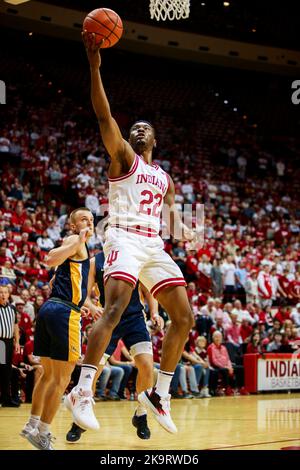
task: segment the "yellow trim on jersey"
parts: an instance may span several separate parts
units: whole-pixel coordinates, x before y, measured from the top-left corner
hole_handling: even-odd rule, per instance
[[[81,289],[82,279],[82,267],[81,263],[71,262],[70,263],[70,271],[72,287],[72,302],[76,305],[78,305],[81,299],[82,295]]]
[[[68,362],[76,362],[80,358],[81,354],[81,324],[80,322],[81,314],[75,310],[71,310],[69,318],[69,328],[68,337],[69,341]]]

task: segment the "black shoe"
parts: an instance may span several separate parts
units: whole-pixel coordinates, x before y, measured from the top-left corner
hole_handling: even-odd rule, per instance
[[[73,443],[79,441],[82,433],[86,432],[87,431],[83,429],[73,422],[72,425],[71,429],[69,431],[66,436],[66,440],[69,442]]]
[[[8,401],[2,402],[2,407],[20,407],[20,402],[16,402],[12,400],[10,400]]]
[[[136,426],[137,432],[137,436],[142,439],[149,439],[151,435],[150,429],[148,428],[147,419],[147,415],[137,416],[135,414],[132,419],[132,423],[135,428]]]
[[[175,399],[180,399],[184,398],[184,396],[180,394],[176,391],[170,391],[171,397]]]
[[[120,401],[120,399],[119,395],[107,395],[107,400],[112,401]]]

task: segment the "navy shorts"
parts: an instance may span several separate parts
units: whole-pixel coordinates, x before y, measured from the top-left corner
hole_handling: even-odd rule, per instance
[[[43,304],[37,316],[34,344],[34,354],[43,357],[48,357],[52,359],[71,362],[75,362],[81,357],[81,316],[80,311],[67,305],[50,299]]]
[[[131,315],[127,317],[121,318],[120,322],[114,330],[112,335],[111,340],[105,352],[105,356],[111,356],[115,350],[117,346],[119,340],[122,339],[127,349],[130,350],[134,346],[139,343],[149,343],[147,352],[150,353],[149,348],[151,344],[151,339],[148,331],[146,325],[144,315],[142,312],[141,315]],[[151,351],[152,353],[152,346]]]

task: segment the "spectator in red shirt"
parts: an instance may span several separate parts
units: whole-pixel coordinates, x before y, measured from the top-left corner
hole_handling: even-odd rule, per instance
[[[186,265],[186,269],[187,281],[189,282],[193,281],[197,281],[199,277],[198,264],[198,260],[196,256],[196,250],[188,250],[187,253]]]
[[[213,342],[207,349],[210,364],[214,370],[212,376],[212,381],[213,385],[212,388],[215,392],[217,386],[218,374],[220,374],[222,378],[223,382],[225,386],[225,394],[231,397],[234,393],[232,387],[238,386],[241,394],[248,394],[243,385],[244,380],[243,375],[243,366],[233,365],[230,359],[226,346],[222,344],[223,339],[222,335],[219,331],[215,331],[213,335]]]
[[[246,354],[250,354],[261,353],[263,352],[263,347],[261,343],[261,339],[260,335],[258,331],[255,331],[251,336],[249,343],[247,345]]]
[[[282,326],[284,322],[284,321],[288,319],[289,321],[290,317],[291,311],[290,307],[281,307],[276,314],[274,318],[274,320],[278,320],[279,321]],[[274,328],[275,326],[275,321],[274,323]]]
[[[300,273],[298,272],[296,272],[295,276],[295,280],[292,280],[289,284],[288,291],[292,301],[295,306],[300,300]]]

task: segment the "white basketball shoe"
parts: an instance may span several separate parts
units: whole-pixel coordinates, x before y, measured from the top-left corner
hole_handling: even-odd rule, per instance
[[[93,407],[95,403],[91,391],[85,391],[81,389],[77,389],[75,386],[71,391],[65,398],[64,403],[67,409],[72,412],[74,422],[79,426],[84,429],[98,430],[100,426],[94,414]]]
[[[168,394],[167,396],[163,397],[156,393],[156,388],[146,390],[138,395],[138,401],[145,406],[154,413],[155,418],[164,429],[171,433],[177,433],[177,429],[171,417],[170,412],[171,409],[170,404],[170,400],[171,396]]]

